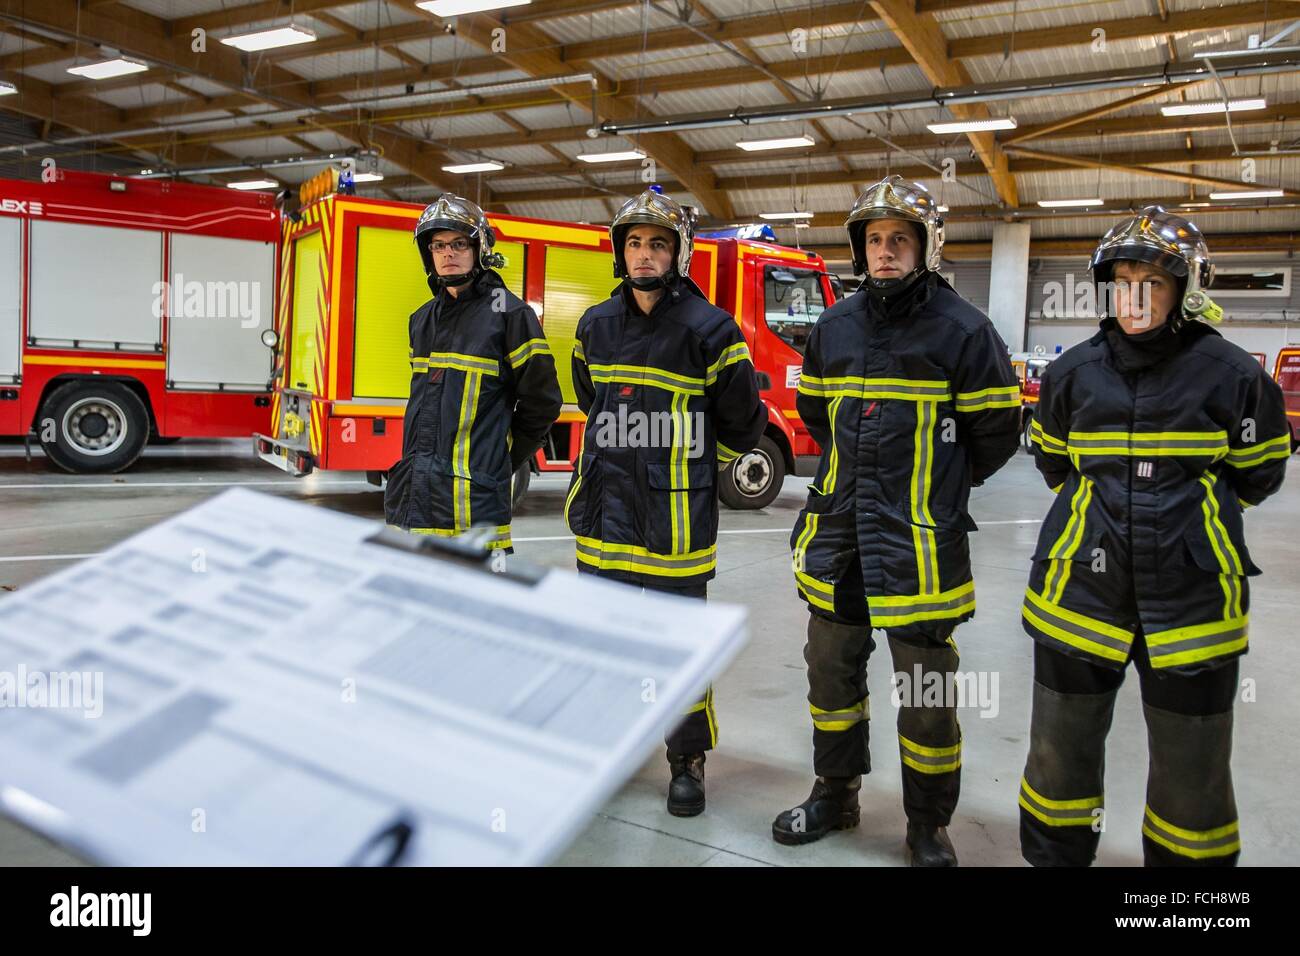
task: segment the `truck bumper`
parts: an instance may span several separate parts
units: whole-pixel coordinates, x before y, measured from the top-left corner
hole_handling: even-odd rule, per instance
[[[312,473],[315,467],[312,457],[307,451],[291,446],[280,440],[256,432],[253,437],[254,450],[260,459],[295,477],[301,477]]]

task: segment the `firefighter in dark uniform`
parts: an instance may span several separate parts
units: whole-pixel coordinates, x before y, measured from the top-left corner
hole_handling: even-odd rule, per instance
[[[682,206],[653,187],[622,206],[610,225],[615,276],[623,280],[609,299],[587,310],[578,323],[572,365],[577,402],[587,417],[581,456],[566,499],[565,517],[576,541],[578,570],[660,591],[702,599],[715,572],[718,519],[717,470],[756,445],[767,421],[749,351],[734,317],[709,302],[689,276],[693,241],[691,216]],[[710,687],[666,739],[671,776],[667,807],[674,816],[693,816],[705,810],[704,759],[717,741],[717,726]],[[635,437],[634,426],[658,423],[661,441],[654,447]],[[633,423],[622,435],[618,422]]]
[[[446,193],[422,212],[413,234],[434,297],[410,316],[409,335],[412,378],[404,422],[402,457],[389,471],[385,497],[386,519],[391,524],[416,533],[458,537],[473,526],[486,548],[511,551],[511,477],[537,451],[560,411],[562,399],[551,352],[534,311],[507,289],[495,269],[505,264],[502,255],[493,252],[495,237],[481,209],[470,201]]]
[[[1256,360],[1195,317],[1221,314],[1206,294],[1213,272],[1204,238],[1192,223],[1153,205],[1108,231],[1089,263],[1096,283],[1113,291],[1111,306],[1096,335],[1057,358],[1045,371],[1031,434],[1037,465],[1057,497],[1042,527],[1022,612],[1024,627],[1035,642],[1031,742],[1019,798],[1022,855],[1033,865],[1087,865],[1093,860],[1103,826],[1103,759],[1116,696],[1130,659],[1138,671],[1150,752],[1142,842],[1146,865],[1233,865],[1241,849],[1229,762],[1239,657],[1247,651],[1248,577],[1259,573],[1246,550],[1242,512],[1280,489],[1290,448],[1283,395]]]
[[[792,536],[796,585],[810,612],[806,647],[816,780],[808,800],[775,818],[772,836],[782,844],[804,844],[858,824],[861,775],[869,772],[867,663],[874,646],[872,628],[887,632],[895,672],[902,674],[897,725],[907,821],[906,844],[913,866],[953,866],[958,861],[946,831],[958,799],[962,740],[953,697],[958,656],[953,630],[976,611],[967,533],[977,529],[967,513],[969,491],[1000,469],[1017,450],[1020,395],[1006,347],[985,315],[965,301],[937,273],[944,234],[933,197],[924,187],[892,175],[866,190],[846,219],[856,274],[869,273],[858,292],[823,312],[809,336],[797,398],[799,415],[824,451]],[[946,691],[941,706],[922,701],[920,687],[940,683]]]

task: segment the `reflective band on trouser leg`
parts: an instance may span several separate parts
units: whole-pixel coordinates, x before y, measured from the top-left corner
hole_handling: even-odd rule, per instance
[[[909,822],[928,825],[947,826],[957,805],[960,791],[961,733],[956,711],[954,674],[959,664],[958,654],[951,644],[932,644],[926,638],[912,637],[905,640],[889,634],[895,684],[894,699],[899,706],[897,721],[904,808]],[[936,686],[942,688],[941,699],[935,703],[925,691]]]
[[[809,702],[813,728],[814,771],[822,777],[853,777],[870,771],[868,744],[870,711],[866,677],[867,661],[874,647],[870,626],[843,624],[810,612],[804,654],[808,669]]]
[[[602,541],[594,538],[576,537],[576,555],[578,562],[596,570],[620,570],[667,578],[691,577],[712,570],[716,564],[716,545],[689,553],[668,555],[651,552],[641,546]]]
[[[1026,593],[1022,616],[1030,632],[1058,651],[1082,652],[1102,660],[1123,663],[1127,662],[1134,637],[1134,633],[1049,602],[1030,588]]]
[[[1203,716],[1178,714],[1143,703],[1148,733],[1149,768],[1146,807],[1142,830],[1146,865],[1235,865],[1241,847],[1230,767],[1233,719],[1232,711]]]
[[[1087,866],[1093,861],[1104,820],[1103,777],[1105,742],[1111,723],[1117,691],[1094,694],[1064,694],[1034,681],[1030,748],[1019,796],[1021,849],[1024,859],[1034,866]]]
[[[466,372],[455,440],[452,453],[454,508],[454,522],[456,529],[462,531],[468,528],[472,520],[470,504],[470,448],[473,424],[475,417],[482,372]]]
[[[670,463],[671,486],[676,490],[670,491],[671,549],[672,554],[681,554],[690,551],[690,523],[688,489],[687,453],[690,443],[690,424],[687,410],[688,396],[674,392],[671,402],[672,441]]]
[[[713,702],[713,688],[710,684],[698,701],[688,708],[682,721],[666,735],[665,742],[669,751],[673,753],[686,754],[704,752],[716,747],[718,740],[718,728]]]
[[[918,574],[918,594],[933,595],[939,591],[939,580],[936,539],[932,528],[934,521],[928,506],[933,458],[933,434],[937,412],[937,403],[923,401],[916,404],[916,426],[914,436],[914,452],[910,491],[912,531],[916,553]]]

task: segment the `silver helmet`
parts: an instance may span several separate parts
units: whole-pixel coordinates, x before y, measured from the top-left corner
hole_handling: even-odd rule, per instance
[[[880,219],[898,219],[918,223],[924,229],[924,247],[920,264],[928,271],[938,271],[944,238],[943,221],[938,211],[938,204],[927,188],[918,183],[907,181],[897,174],[893,174],[872,185],[858,198],[849,214],[845,224],[849,237],[855,276],[867,273],[867,263],[865,235],[868,221]]]
[[[629,274],[623,256],[624,237],[628,228],[635,224],[648,224],[668,229],[676,234],[678,241],[674,265],[678,276],[688,277],[693,248],[693,236],[696,217],[694,210],[681,204],[659,191],[656,186],[624,203],[612,220],[609,230],[614,261],[614,275],[619,278],[628,278]]]
[[[1157,205],[1146,207],[1134,216],[1115,225],[1103,237],[1092,254],[1089,265],[1096,282],[1109,282],[1115,261],[1134,260],[1148,263],[1173,275],[1183,286],[1182,310],[1191,315],[1204,315],[1213,321],[1217,309],[1206,293],[1213,279],[1214,269],[1203,234],[1192,222]]]
[[[481,208],[473,202],[446,192],[424,209],[414,228],[414,240],[417,246],[427,275],[434,276],[435,272],[430,252],[430,243],[435,232],[449,230],[460,232],[475,242],[478,258],[478,264],[481,269],[500,268],[505,265],[505,257],[493,251],[495,236]]]

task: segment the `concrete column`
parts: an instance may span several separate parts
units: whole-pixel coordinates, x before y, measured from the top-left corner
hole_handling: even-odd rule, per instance
[[[1027,340],[1028,282],[1030,237],[1030,223],[999,223],[993,229],[988,314],[998,332],[1012,351],[1025,351]]]

